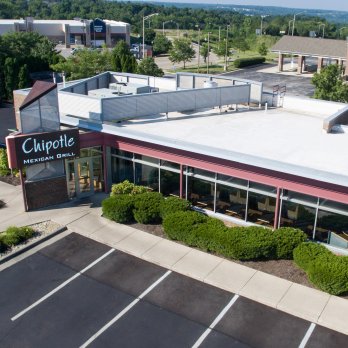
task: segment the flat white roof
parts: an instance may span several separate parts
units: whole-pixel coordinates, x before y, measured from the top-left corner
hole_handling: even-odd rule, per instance
[[[140,118],[116,124],[103,124],[102,131],[113,134],[203,154],[269,169],[301,176],[341,185],[348,186],[348,134],[332,134],[324,132],[322,128],[324,116],[298,112],[277,108],[266,111],[261,109],[232,111],[220,114],[218,109],[191,114],[171,113],[167,121],[163,115]]]

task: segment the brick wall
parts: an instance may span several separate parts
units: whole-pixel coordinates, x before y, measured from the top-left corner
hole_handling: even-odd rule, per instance
[[[32,182],[26,182],[25,185],[26,198],[28,210],[31,210],[46,207],[52,205],[66,202],[69,200],[68,195],[67,188],[66,177],[60,177]]]

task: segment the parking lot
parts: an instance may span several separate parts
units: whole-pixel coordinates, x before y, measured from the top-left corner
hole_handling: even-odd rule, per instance
[[[348,337],[248,299],[192,279],[109,247],[74,232],[6,269],[0,273],[0,347],[194,347],[320,347],[348,347]]]

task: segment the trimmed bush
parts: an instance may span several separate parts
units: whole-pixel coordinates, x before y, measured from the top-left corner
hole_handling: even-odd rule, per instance
[[[160,206],[164,198],[161,193],[157,192],[148,192],[140,194],[135,196],[134,208],[133,213],[135,220],[139,223],[148,224],[153,223],[157,223],[161,221],[160,212]]]
[[[21,243],[32,237],[34,233],[33,229],[29,227],[21,227],[11,226],[6,229],[6,231],[2,233],[1,239],[2,239],[1,243],[4,244],[8,247],[12,247],[13,246]]]
[[[103,200],[102,205],[102,211],[104,216],[110,219],[119,223],[128,223],[133,221],[133,212],[134,206],[135,196],[129,195],[116,195],[118,196],[113,196]]]
[[[143,193],[148,192],[148,188],[144,186],[139,186],[132,183],[127,180],[126,180],[121,183],[115,184],[112,185],[110,196],[114,196],[124,194],[139,194]]]
[[[230,228],[227,235],[222,235],[223,239],[220,242],[221,247],[220,253],[225,256],[230,258],[242,260],[271,259],[276,259],[276,246],[272,231],[259,227],[238,227]]]
[[[161,202],[160,209],[160,214],[162,219],[163,219],[169,214],[180,211],[186,211],[190,209],[191,207],[191,203],[187,200],[176,197],[168,197]]]
[[[0,253],[1,253],[5,252],[8,248],[8,245],[6,244],[4,239],[5,235],[4,233],[0,233]]]
[[[180,211],[172,214],[167,215],[164,219],[162,224],[164,231],[169,238],[174,240],[178,240],[188,244],[191,239],[191,235],[194,228],[197,225],[205,223],[208,221],[208,217],[200,213],[193,211],[188,211],[184,212]]]
[[[320,257],[310,263],[308,269],[307,273],[310,281],[320,289],[333,295],[337,295],[348,292],[348,257],[342,256],[337,256],[333,254],[329,259]]]
[[[236,68],[240,68],[248,66],[250,66],[263,63],[265,62],[265,57],[252,57],[250,58],[241,58],[234,60],[234,65]]]
[[[293,250],[299,245],[307,240],[307,235],[301,230],[287,227],[283,227],[278,229],[274,231],[274,235],[276,246],[276,257],[279,259],[293,259]]]
[[[308,268],[312,262],[319,258],[323,259],[323,258],[327,259],[334,255],[324,246],[320,244],[312,242],[306,242],[308,243],[303,243],[296,247],[293,251],[293,255],[294,261],[299,267],[303,269],[307,272]]]

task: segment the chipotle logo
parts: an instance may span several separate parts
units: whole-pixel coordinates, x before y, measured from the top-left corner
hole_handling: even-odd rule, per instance
[[[26,134],[28,135],[19,136],[15,138],[15,145],[17,161],[17,165],[21,168],[21,167],[45,162],[75,157],[79,155],[79,136],[78,129],[71,129],[69,130],[59,131],[44,133]]]

